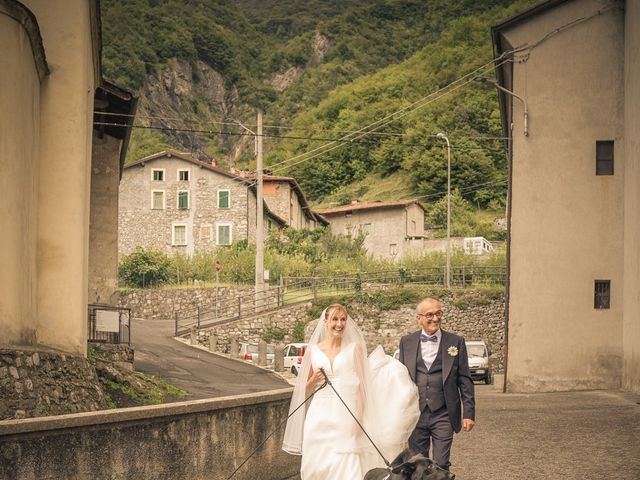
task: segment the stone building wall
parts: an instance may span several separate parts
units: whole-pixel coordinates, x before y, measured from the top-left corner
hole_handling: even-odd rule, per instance
[[[152,247],[168,253],[178,253],[191,254],[198,250],[210,250],[216,247],[216,232],[218,224],[232,224],[232,241],[249,239],[248,224],[249,213],[248,198],[253,196],[246,184],[206,168],[175,157],[164,156],[145,163],[134,164],[125,168],[120,185],[119,230],[119,255],[130,254],[137,246]],[[187,228],[187,246],[172,246],[172,228],[173,224],[185,224]],[[151,195],[154,190],[165,191],[165,208],[161,210],[151,209]],[[179,191],[189,191],[189,209],[177,209],[177,196]],[[218,208],[218,190],[229,190],[229,208]],[[164,169],[164,181],[152,181],[152,171],[156,169]],[[189,181],[178,181],[178,170],[189,170]]]

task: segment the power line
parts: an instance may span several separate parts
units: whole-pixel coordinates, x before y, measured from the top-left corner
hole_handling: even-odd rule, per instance
[[[356,144],[371,145],[378,145],[385,140],[350,139],[346,139],[323,137],[310,137],[286,135],[262,134],[263,138],[293,139],[298,140],[323,141],[327,141]],[[130,125],[131,128],[190,133],[195,133],[213,135],[255,136],[245,132],[224,132],[220,131],[188,128],[158,126],[136,125]],[[453,144],[451,148],[457,150],[463,151],[468,150],[481,150],[499,153],[504,149],[479,146],[456,146]],[[405,148],[414,148],[418,147],[429,148],[437,145],[437,143],[419,142],[404,143],[395,143],[396,147]],[[494,141],[504,141],[507,137],[451,137],[455,140],[482,139]],[[110,122],[94,122],[94,125],[103,126],[122,126],[122,124]],[[434,135],[428,135],[428,137],[437,137]]]
[[[218,130],[189,128],[185,127],[156,126],[144,125],[139,124],[131,126],[135,128],[146,128],[181,132],[204,133],[235,136],[255,136],[246,132],[230,132]],[[239,126],[235,123],[207,121],[201,122],[168,117],[153,117],[128,114],[100,112],[96,110],[95,114],[108,116],[136,118],[149,118],[159,120],[179,120],[184,124],[201,125],[214,124]],[[355,142],[354,140],[341,140],[340,138],[294,135],[262,134],[264,138],[292,139],[297,140],[334,141]],[[285,126],[270,126],[274,129],[297,130],[312,132],[324,132],[336,134],[347,133],[359,133],[359,131],[304,128]],[[386,137],[399,138],[411,137],[414,135],[403,132],[392,132],[370,131],[367,135]],[[508,137],[494,136],[466,136],[462,137],[452,137],[458,140],[508,140]],[[123,126],[123,124],[112,122],[95,122],[96,125],[119,126]],[[437,138],[436,134],[424,135],[429,138]]]
[[[471,82],[484,69],[494,61],[491,61],[484,65],[465,75],[434,92],[424,97],[408,106],[393,113],[376,122],[362,128],[359,135],[355,139],[367,135],[367,128],[375,126],[377,127],[384,126],[415,111]],[[276,171],[291,167],[340,147],[344,144],[330,146],[336,142],[331,142],[322,146],[316,148],[309,151],[273,165],[272,168]],[[330,147],[311,156],[294,163],[290,164],[285,167],[277,168],[279,166],[323,149],[326,147]],[[501,63],[505,63],[509,60],[505,60]]]

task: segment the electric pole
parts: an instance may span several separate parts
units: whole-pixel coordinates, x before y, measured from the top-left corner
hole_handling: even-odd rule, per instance
[[[263,165],[262,144],[263,124],[262,112],[258,110],[257,117],[257,133],[256,137],[257,153],[256,158],[257,162],[256,171],[256,196],[257,200],[256,211],[256,242],[255,279],[256,307],[262,304],[262,297],[264,290],[264,228],[263,205]]]

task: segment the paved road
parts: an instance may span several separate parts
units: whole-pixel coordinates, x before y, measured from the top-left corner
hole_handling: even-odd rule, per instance
[[[180,400],[190,400],[257,392],[287,387],[289,384],[273,373],[243,362],[228,359],[181,343],[172,338],[174,325],[172,320],[148,320],[136,319],[132,327],[132,336],[135,353],[134,368],[140,371],[158,376],[170,383],[187,390],[188,394]]]
[[[497,392],[492,386],[476,385],[477,417],[476,426],[472,432],[457,434],[454,438],[451,470],[459,480],[640,480],[640,396],[613,391],[530,394],[505,394]],[[298,475],[288,480],[300,480]]]
[[[640,480],[640,403],[640,397],[614,391],[602,391],[534,394],[502,394],[487,386],[477,385],[477,422],[473,432],[456,434],[452,452],[452,470],[459,480],[539,480],[555,479],[572,480]]]

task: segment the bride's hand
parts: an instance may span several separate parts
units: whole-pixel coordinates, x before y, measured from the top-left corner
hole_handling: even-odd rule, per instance
[[[319,370],[318,370],[311,373],[307,380],[306,389],[309,393],[314,390],[323,383],[325,379],[323,373]]]

